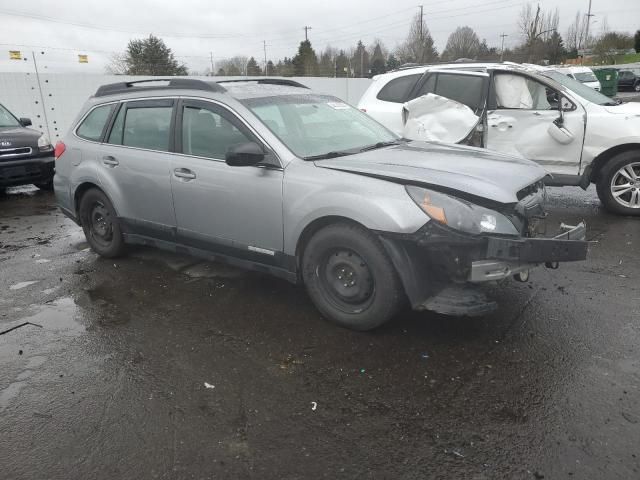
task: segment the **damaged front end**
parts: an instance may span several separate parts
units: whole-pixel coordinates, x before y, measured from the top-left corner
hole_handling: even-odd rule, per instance
[[[417,232],[407,235],[381,234],[381,239],[400,276],[413,309],[434,311],[442,314],[475,316],[489,313],[497,308],[496,303],[488,298],[479,285],[512,277],[527,282],[530,269],[541,265],[556,269],[560,262],[585,260],[587,255],[586,228],[583,222],[576,226],[561,225],[561,231],[549,238],[541,236],[546,227],[546,215],[543,208],[544,186],[539,182],[518,193],[519,203],[489,208],[438,192],[409,186],[406,190],[431,219]]]

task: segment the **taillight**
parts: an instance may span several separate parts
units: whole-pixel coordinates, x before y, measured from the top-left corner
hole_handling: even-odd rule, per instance
[[[58,141],[55,146],[54,153],[55,159],[58,159],[64,153],[66,149],[66,145],[61,141]]]

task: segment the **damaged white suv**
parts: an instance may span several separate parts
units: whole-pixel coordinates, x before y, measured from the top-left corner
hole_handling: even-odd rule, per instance
[[[435,140],[479,146],[506,153],[519,155],[542,165],[551,175],[544,182],[552,186],[579,186],[585,189],[592,183],[596,185],[599,198],[610,212],[628,215],[640,215],[640,104],[619,103],[588,87],[556,71],[507,63],[501,64],[456,64],[405,68],[375,77],[357,106],[395,132],[412,139]]]

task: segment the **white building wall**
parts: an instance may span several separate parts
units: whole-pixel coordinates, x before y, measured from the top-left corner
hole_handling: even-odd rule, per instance
[[[18,117],[28,117],[32,119],[33,127],[49,135],[53,143],[62,138],[70,127],[87,98],[95,93],[98,87],[105,84],[125,81],[146,79],[151,77],[117,76],[113,75],[53,73],[41,73],[37,76],[35,72],[21,73],[0,72],[0,102]],[[295,77],[291,78],[304,84],[317,92],[335,96],[355,106],[372,80],[367,79],[353,78]],[[207,80],[215,80],[215,77],[189,77]]]

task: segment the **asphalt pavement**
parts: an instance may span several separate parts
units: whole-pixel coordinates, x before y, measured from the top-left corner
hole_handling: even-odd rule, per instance
[[[52,194],[23,186],[0,197],[0,478],[5,479],[396,479],[640,479],[640,220],[609,215],[601,209],[593,188],[585,193],[578,188],[550,189],[550,224],[588,222],[589,260],[531,272],[530,283],[505,282],[492,289],[501,306],[495,314],[482,318],[453,318],[405,311],[385,327],[370,333],[352,333],[324,321],[301,288],[267,276],[143,248],[132,249],[126,258],[103,260],[89,250],[81,230],[57,211]]]

